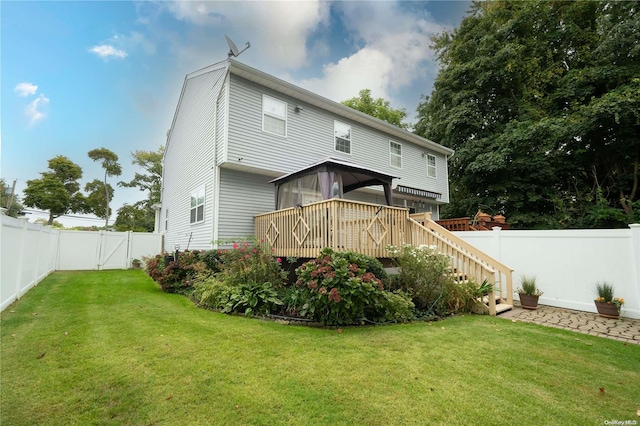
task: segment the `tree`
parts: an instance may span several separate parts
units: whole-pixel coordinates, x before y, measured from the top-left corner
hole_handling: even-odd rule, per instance
[[[24,191],[24,197],[23,202],[27,206],[49,211],[49,217],[48,224],[52,225],[55,218],[59,217],[70,212],[82,212],[84,208],[84,196],[79,192],[80,188],[78,181],[82,176],[82,168],[64,156],[57,156],[48,161],[48,165],[49,171],[41,173],[42,178],[27,181],[27,186]]]
[[[108,205],[108,200],[113,199],[114,188],[109,184],[107,184],[105,189],[105,183],[95,178],[94,180],[86,184],[84,190],[87,194],[85,197],[85,203],[86,211],[94,214],[98,217],[103,218],[107,217]]]
[[[12,186],[7,185],[4,178],[0,178],[0,207],[7,208],[6,215],[13,217],[18,217],[24,208],[20,201],[19,197],[15,194],[12,193]]]
[[[116,231],[154,232],[155,223],[155,216],[150,217],[146,204],[146,201],[140,201],[132,205],[124,204],[117,212],[117,217],[114,226]]]
[[[475,213],[479,204],[489,205],[492,210],[504,213],[515,226],[531,228],[623,226],[639,217],[638,165],[640,158],[640,78],[640,16],[633,2],[486,1],[476,3],[457,29],[432,39],[441,65],[433,91],[418,107],[417,133],[457,150],[450,163],[452,203],[442,213],[449,216],[465,216]]]
[[[162,162],[164,153],[164,149],[161,145],[157,151],[143,151],[139,150],[131,153],[132,159],[132,164],[137,165],[143,169],[146,173],[135,173],[134,179],[128,182],[119,181],[118,185],[122,187],[137,188],[141,191],[146,192],[146,200],[136,203],[132,206],[125,205],[118,212],[118,217],[115,223],[122,227],[130,226],[126,224],[135,224],[144,228],[150,232],[154,231],[155,213],[154,205],[160,202],[162,179]],[[144,214],[144,218],[139,217],[141,213]]]
[[[403,129],[407,129],[410,125],[403,122],[407,115],[406,111],[403,109],[394,109],[390,106],[390,102],[382,98],[373,99],[371,95],[371,89],[364,89],[359,91],[359,96],[340,102],[344,105],[394,125]]]
[[[113,194],[113,188],[108,185],[107,180],[107,176],[120,176],[122,171],[120,164],[118,162],[118,156],[108,149],[103,147],[104,148],[95,149],[88,152],[88,156],[94,161],[100,161],[101,165],[104,170],[103,190],[105,199],[104,210],[100,210],[100,215],[97,210],[92,212],[97,215],[96,216],[105,218],[105,229],[108,229],[108,220],[111,213],[109,205]]]

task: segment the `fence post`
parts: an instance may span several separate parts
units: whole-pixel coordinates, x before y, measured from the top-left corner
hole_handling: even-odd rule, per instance
[[[632,257],[634,264],[635,274],[636,294],[638,302],[639,302],[637,307],[634,307],[640,311],[640,224],[630,224],[629,227],[631,231],[631,247],[633,256]]]
[[[28,220],[25,218],[21,218],[22,222],[21,227],[20,237],[19,252],[17,269],[16,280],[16,300],[21,299],[21,286],[23,266],[25,254],[25,246],[28,232],[27,227]]]
[[[501,249],[501,232],[502,228],[497,226],[496,227],[492,227],[493,232],[494,246],[494,255],[495,259],[501,262],[502,262]]]

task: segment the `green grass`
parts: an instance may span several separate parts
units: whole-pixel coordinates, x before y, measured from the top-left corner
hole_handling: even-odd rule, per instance
[[[265,425],[522,424],[604,424],[605,419],[639,420],[636,411],[640,409],[640,346],[497,318],[467,315],[436,322],[337,330],[288,325],[225,315],[196,308],[184,297],[163,293],[142,271],[56,272],[1,314],[1,425],[124,424],[141,425],[250,424]]]

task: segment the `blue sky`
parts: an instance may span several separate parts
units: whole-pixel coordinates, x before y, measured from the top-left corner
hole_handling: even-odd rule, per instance
[[[39,178],[49,159],[57,155],[65,155],[83,168],[82,184],[102,176],[102,169],[87,157],[87,151],[104,146],[117,154],[123,167],[123,176],[109,180],[114,187],[118,180],[130,180],[137,169],[131,165],[130,151],[154,150],[165,143],[185,74],[226,58],[228,48],[223,35],[228,34],[242,50],[248,40],[252,46],[238,58],[242,62],[336,101],[352,98],[363,88],[371,89],[374,96],[387,98],[395,108],[405,108],[412,118],[422,94],[430,94],[437,69],[434,54],[429,48],[429,36],[458,26],[471,3],[463,1],[388,2],[384,1],[222,2],[218,1],[158,2],[128,2],[124,1],[76,2],[0,2],[1,33],[0,94],[2,156],[0,174],[9,184],[16,178],[18,193],[24,189],[27,180]],[[116,187],[112,209],[140,200],[145,196],[137,190]],[[101,224],[99,220],[59,218],[65,226]]]

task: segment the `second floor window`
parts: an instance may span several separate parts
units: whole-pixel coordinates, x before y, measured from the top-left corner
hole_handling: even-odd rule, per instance
[[[283,136],[286,136],[287,106],[285,102],[270,97],[266,95],[263,95],[262,103],[263,119],[263,130],[267,132]]]
[[[190,194],[190,224],[202,222],[204,221],[205,189],[202,187]]]
[[[390,161],[391,167],[402,168],[402,145],[399,143],[393,141],[389,141]]]
[[[334,138],[335,142],[334,149],[337,151],[343,152],[351,155],[351,126],[334,120]]]
[[[435,178],[437,177],[436,170],[436,158],[435,156],[431,154],[427,154],[427,175],[430,177]]]

